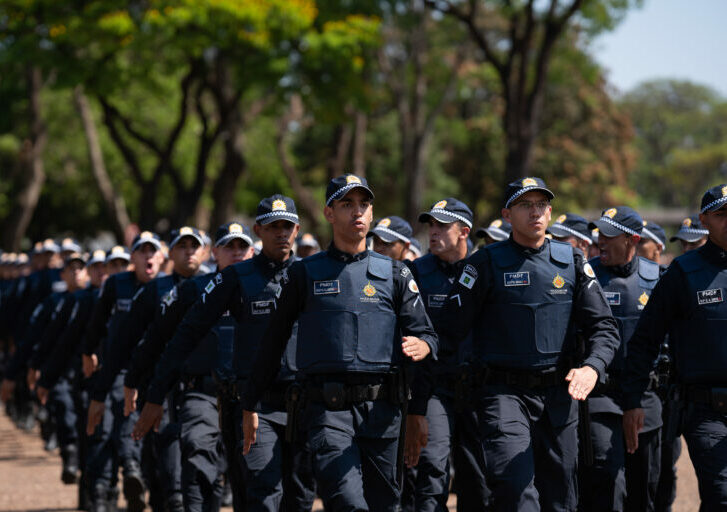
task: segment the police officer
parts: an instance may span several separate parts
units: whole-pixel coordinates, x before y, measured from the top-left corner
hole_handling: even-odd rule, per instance
[[[598,228],[600,256],[590,262],[603,289],[612,311],[618,322],[621,344],[607,372],[605,385],[598,386],[589,399],[590,418],[595,464],[582,472],[582,504],[584,510],[649,510],[653,509],[660,468],[662,405],[654,386],[645,394],[641,404],[647,414],[647,422],[640,436],[640,450],[627,456],[623,445],[620,383],[628,350],[627,342],[659,278],[659,265],[636,254],[644,223],[637,212],[625,205],[603,210],[601,218],[590,224],[590,228]]]
[[[411,239],[413,231],[409,223],[400,217],[396,216],[390,216],[379,220],[375,227],[366,235],[373,240],[372,249],[376,252],[397,261],[404,261],[411,245]]]
[[[123,376],[114,380],[110,393],[104,393],[106,382],[98,382],[100,375],[94,375],[88,415],[87,433],[90,437],[87,469],[94,507],[101,511],[108,510],[109,491],[115,487],[117,468],[123,466],[123,487],[128,509],[132,511],[142,511],[145,506],[145,486],[140,469],[141,445],[129,437],[137,416],[124,417]],[[86,376],[91,377],[100,363],[104,364],[109,357],[111,347],[117,343],[123,328],[129,328],[128,322],[133,298],[140,289],[156,277],[163,261],[159,235],[145,230],[135,237],[132,243],[130,261],[134,270],[115,274],[106,280],[87,327],[83,344],[83,369]],[[93,400],[94,393],[99,399],[105,394],[105,401]]]
[[[501,241],[507,240],[511,232],[512,228],[509,222],[501,218],[493,220],[487,227],[478,228],[475,233],[476,237],[483,239],[486,246],[487,245]]]
[[[327,250],[290,266],[288,278],[260,346],[243,398],[244,453],[251,453],[259,426],[256,404],[272,385],[296,321],[298,325],[296,362],[305,391],[305,406],[302,421],[312,453],[318,492],[328,510],[389,511],[398,507],[400,497],[397,463],[403,406],[407,399],[404,375],[399,369],[407,359],[418,361],[437,351],[437,340],[410,272],[404,265],[366,249],[366,236],[372,221],[372,193],[365,179],[349,174],[332,179],[327,186],[324,214],[333,229],[333,241]],[[258,442],[265,442],[264,432]]]
[[[702,510],[722,510],[727,502],[727,428],[725,420],[725,394],[727,359],[724,324],[727,319],[727,304],[724,299],[727,288],[727,183],[706,190],[701,202],[700,222],[708,231],[708,240],[702,247],[687,252],[674,260],[655,288],[628,345],[629,349],[624,378],[624,430],[628,452],[636,451],[639,443],[638,433],[645,423],[645,413],[640,405],[644,392],[648,389],[651,366],[665,337],[669,334],[683,408],[682,430],[698,480]]]
[[[555,196],[540,178],[529,177],[511,183],[507,188],[502,215],[513,227],[509,240],[485,247],[468,258],[461,274],[451,291],[446,306],[444,332],[453,339],[463,339],[471,330],[474,356],[482,367],[477,408],[485,459],[485,475],[497,510],[574,510],[576,506],[577,412],[576,401],[587,397],[610,362],[618,345],[617,327],[593,272],[580,253],[568,245],[545,237],[551,213],[550,200]],[[586,341],[585,358],[576,361],[576,328],[580,329]]]
[[[458,510],[479,510],[488,502],[489,496],[482,471],[484,462],[477,436],[477,425],[474,411],[469,406],[472,397],[468,390],[469,382],[464,379],[471,354],[471,339],[459,346],[451,342],[441,333],[442,313],[447,296],[455,280],[459,275],[468,252],[467,244],[473,220],[473,213],[466,204],[452,197],[436,202],[430,210],[419,215],[419,221],[428,224],[430,253],[414,261],[410,266],[420,291],[427,312],[439,337],[439,349],[436,360],[425,361],[414,382],[407,420],[407,464],[416,466],[415,511],[446,510],[450,484],[450,451],[454,456]]]
[[[320,246],[318,242],[314,236],[310,233],[303,233],[296,241],[296,253],[299,258],[304,258],[312,255],[320,251]]]
[[[694,214],[684,219],[681,224],[677,233],[670,238],[671,243],[678,240],[680,242],[682,253],[698,248],[706,243],[709,233],[707,229],[702,225],[700,215]]]
[[[575,248],[581,251],[584,257],[588,255],[590,246],[593,242],[591,238],[591,231],[588,227],[588,221],[584,218],[576,214],[570,213],[566,213],[559,216],[547,231],[553,236],[553,239],[571,244]]]
[[[644,221],[643,224],[642,235],[637,248],[638,256],[651,260],[660,265],[660,258],[665,249],[666,239],[666,235],[662,227],[656,223]]]
[[[407,261],[412,261],[422,256],[422,250],[420,242],[415,238],[411,238],[410,243],[409,249],[406,254],[404,258]]]

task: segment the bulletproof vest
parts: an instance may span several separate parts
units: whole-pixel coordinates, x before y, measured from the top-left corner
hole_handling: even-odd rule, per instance
[[[104,341],[104,349],[101,356],[114,343],[123,324],[128,321],[129,314],[134,295],[141,285],[132,271],[117,273],[107,279],[114,279],[116,293],[115,300],[107,326],[107,335]]]
[[[322,252],[303,260],[307,275],[305,305],[298,319],[298,339],[296,361],[301,373],[310,374],[333,373],[352,371],[387,371],[400,361],[401,355],[395,304],[392,260],[371,251],[364,259],[347,263],[329,257],[327,252]]]
[[[686,253],[675,260],[684,272],[686,279],[687,310],[678,316],[675,327],[670,333],[677,371],[680,379],[687,384],[714,384],[727,382],[727,334],[727,269],[713,263],[702,256],[701,250],[697,249]]]
[[[572,248],[569,244],[546,240],[544,249],[535,254],[525,254],[508,240],[484,247],[488,254],[493,278],[493,287],[473,332],[473,342],[476,359],[483,363],[499,367],[524,369],[553,366],[559,361],[561,353],[573,351],[575,338],[571,314],[576,278]]]
[[[226,321],[229,322],[231,317],[227,313],[210,331],[201,341],[187,358],[183,367],[183,373],[187,375],[200,376],[211,375],[212,371],[216,369],[218,358],[218,338],[227,335],[231,340],[234,336],[234,324],[231,328],[231,332],[229,335],[225,332],[219,333],[220,326]],[[207,283],[214,278],[214,273],[192,277],[190,280],[196,286],[197,292],[197,296],[201,296]]]
[[[600,258],[595,258],[590,262],[618,325],[621,342],[608,371],[614,373],[620,373],[624,368],[628,351],[626,345],[634,332],[642,311],[647,303],[652,291],[659,279],[660,273],[658,264],[642,257],[638,257],[637,264],[637,270],[630,275],[625,277],[618,276],[610,268],[600,263]]]
[[[267,277],[261,268],[257,257],[238,264],[234,266],[240,284],[242,307],[242,315],[238,317],[239,333],[234,350],[234,370],[238,378],[244,378],[250,375],[260,344],[269,324],[272,313],[276,310],[282,287],[281,282],[287,269],[281,269],[271,278]],[[292,333],[281,361],[281,368],[278,379],[291,380],[297,370],[295,362],[297,335],[297,327],[293,326]]]
[[[461,342],[457,346],[439,333],[443,332],[440,327],[444,319],[443,311],[446,300],[454,283],[440,267],[435,256],[430,253],[417,259],[413,263],[416,272],[415,276],[426,311],[439,337],[438,366],[444,366],[451,367],[464,362],[468,359],[472,351],[472,338],[471,333]]]

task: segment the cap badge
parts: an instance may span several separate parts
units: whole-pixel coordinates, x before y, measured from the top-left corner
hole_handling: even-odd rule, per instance
[[[391,223],[391,221],[389,218],[385,218],[380,220],[377,226],[384,227],[389,227]]]
[[[73,244],[73,240],[70,238],[66,238],[62,240],[62,245],[68,245]]]
[[[565,214],[562,215],[561,215],[556,219],[556,223],[561,224],[565,222],[567,218]]]
[[[721,191],[722,193],[722,197],[727,197],[727,185],[723,187],[722,187]]]
[[[553,286],[558,289],[562,288],[565,284],[565,281],[563,277],[562,277],[558,274],[557,273],[552,282]]]
[[[603,215],[606,217],[613,219],[617,213],[617,209],[615,208],[611,208],[607,210],[606,210]]]
[[[242,233],[243,230],[241,225],[236,223],[234,223],[230,225],[228,229],[229,233]]]
[[[194,235],[193,230],[191,227],[185,226],[186,227],[182,227],[179,231],[179,234],[180,236],[185,235]]]
[[[310,240],[314,240],[314,239],[313,235],[309,233],[305,233],[302,237],[301,240],[306,240],[306,241]]]
[[[687,227],[691,227],[692,223],[692,222],[691,218],[685,218],[682,223],[682,226]]]
[[[357,176],[353,175],[347,175],[346,178],[346,183],[349,184],[360,184],[362,183],[361,179]]]
[[[537,182],[535,179],[531,178],[524,178],[521,183],[523,187],[532,187],[537,186]]]
[[[113,255],[124,254],[125,252],[124,247],[120,246],[116,246],[112,248],[111,254]]]
[[[104,251],[102,250],[97,250],[93,252],[93,259],[104,259],[105,255]]]
[[[152,233],[148,231],[145,231],[140,234],[140,239],[151,238],[153,238],[153,234]]]
[[[499,228],[502,226],[502,220],[498,219],[495,220],[490,223],[490,227]]]
[[[641,305],[644,306],[646,305],[649,299],[649,295],[646,294],[646,292],[643,292],[640,296],[638,300]]]
[[[272,202],[272,211],[286,211],[287,209],[286,205],[284,201],[280,199],[278,199]]]
[[[376,290],[374,286],[369,282],[363,289],[363,293],[368,297],[371,297],[376,294]]]
[[[434,204],[433,208],[441,209],[446,207],[447,203],[447,201],[446,200],[442,200]]]

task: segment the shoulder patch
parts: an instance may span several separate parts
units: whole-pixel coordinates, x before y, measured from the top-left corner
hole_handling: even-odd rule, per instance
[[[401,277],[405,277],[404,278],[410,275],[411,274],[411,270],[406,266],[403,266],[400,273],[401,273]]]
[[[409,290],[413,293],[419,293],[419,289],[417,284],[413,279],[409,281],[408,286]]]
[[[468,289],[472,289],[474,285],[477,278],[477,273],[473,266],[468,264],[463,270],[458,282]],[[475,270],[474,275],[469,272],[470,270]]]
[[[583,268],[584,274],[588,277],[592,279],[595,279],[596,277],[595,273],[593,269],[590,264],[590,263],[586,262],[585,264],[584,262]]]
[[[211,293],[211,292],[215,287],[215,282],[212,280],[210,280],[204,289],[206,293]]]

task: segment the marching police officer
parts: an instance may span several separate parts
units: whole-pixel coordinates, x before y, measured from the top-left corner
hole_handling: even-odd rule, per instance
[[[454,339],[463,339],[471,330],[474,356],[481,367],[477,408],[485,459],[485,475],[497,510],[574,510],[576,506],[577,414],[576,400],[585,400],[612,359],[619,342],[617,327],[594,273],[581,254],[568,244],[546,239],[546,232],[551,214],[550,200],[555,196],[540,178],[529,177],[511,183],[507,188],[502,215],[513,226],[509,240],[487,246],[468,258],[458,281],[454,284],[447,302],[445,332]],[[583,361],[576,357],[576,327],[587,341]]]
[[[291,265],[275,311],[264,335],[243,398],[244,453],[250,452],[255,443],[259,420],[255,405],[271,387],[297,320],[296,362],[304,391],[305,407],[302,420],[312,454],[318,491],[328,510],[394,511],[399,505],[398,461],[403,407],[407,400],[406,380],[401,368],[407,359],[418,361],[437,351],[437,339],[426,313],[410,270],[401,263],[366,249],[366,236],[372,221],[372,192],[363,178],[349,174],[332,179],[327,186],[324,213],[333,230],[333,241],[327,250]],[[264,432],[259,442],[265,442]]]
[[[669,336],[683,408],[682,430],[698,480],[702,510],[722,510],[727,502],[727,427],[725,420],[727,352],[725,352],[727,311],[725,296],[727,292],[727,183],[711,188],[702,196],[699,220],[708,232],[708,240],[704,245],[675,259],[654,289],[628,345],[629,353],[624,374],[624,430],[628,452],[636,451],[640,440],[638,434],[645,422],[645,413],[639,404],[648,386],[651,367],[665,336]]]
[[[373,250],[378,253],[389,257],[394,260],[401,261],[405,260],[410,248],[413,231],[410,224],[399,216],[391,216],[380,219],[375,227],[369,232],[367,236],[373,239]]]
[[[594,455],[593,467],[583,469],[581,486],[583,510],[648,510],[653,509],[660,469],[662,406],[654,386],[643,396],[642,405],[647,414],[646,426],[640,436],[640,450],[627,456],[623,445],[621,395],[619,387],[628,350],[627,342],[659,278],[660,271],[657,263],[635,255],[643,228],[643,221],[637,212],[625,205],[604,210],[600,219],[590,224],[590,228],[598,228],[600,256],[590,261],[618,324],[621,344],[607,372],[605,385],[598,386],[588,399]]]
[[[512,228],[509,222],[501,218],[493,220],[487,227],[481,227],[476,230],[475,236],[484,240],[485,246],[499,241],[507,240],[511,232]]]
[[[678,240],[680,242],[682,253],[695,249],[705,244],[708,238],[709,232],[701,223],[701,218],[699,214],[694,214],[684,219],[681,224],[677,233],[670,238],[671,243]]]
[[[566,213],[559,216],[547,231],[553,236],[553,239],[571,244],[575,248],[580,250],[584,256],[588,255],[590,246],[593,242],[591,238],[591,232],[588,226],[588,221],[584,218],[578,215],[571,213]]]
[[[642,235],[637,248],[638,256],[651,260],[660,265],[661,254],[665,251],[666,235],[662,227],[656,223],[644,221],[643,224]],[[662,270],[666,270],[664,266]]]

